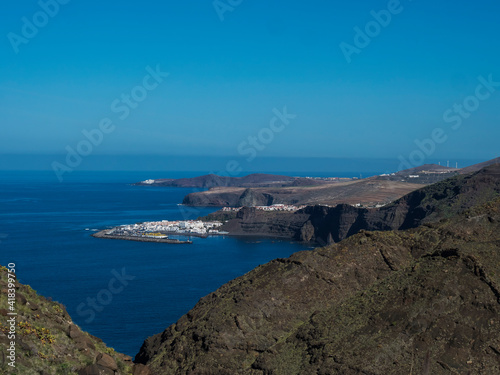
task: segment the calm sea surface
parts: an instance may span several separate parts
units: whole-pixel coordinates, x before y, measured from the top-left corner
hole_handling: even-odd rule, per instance
[[[145,338],[162,331],[193,307],[199,299],[231,280],[272,259],[289,256],[293,253],[310,247],[286,241],[263,239],[240,239],[228,237],[192,238],[193,245],[177,245],[96,239],[90,236],[93,229],[145,221],[167,219],[192,219],[213,212],[214,208],[190,209],[178,205],[184,196],[196,189],[136,187],[129,184],[148,178],[196,176],[196,173],[81,172],[59,184],[51,172],[10,172],[1,172],[0,191],[0,265],[15,262],[19,281],[30,285],[41,294],[63,303],[75,322],[80,326],[118,351],[134,356]],[[126,278],[121,283],[117,273]]]

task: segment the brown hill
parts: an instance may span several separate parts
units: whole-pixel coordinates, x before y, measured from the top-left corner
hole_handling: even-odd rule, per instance
[[[347,204],[340,204],[334,207],[318,206],[310,206],[295,212],[273,212],[259,211],[253,208],[243,208],[237,213],[218,212],[207,216],[207,220],[220,220],[227,221],[222,228],[234,235],[247,235],[281,237],[289,238],[300,241],[310,241],[326,244],[339,241],[362,230],[394,230],[414,228],[422,224],[453,216],[472,206],[484,203],[500,195],[500,165],[493,165],[471,175],[458,175],[442,182],[419,189],[383,207],[376,209],[357,208]]]
[[[454,168],[443,166],[436,164],[424,164],[424,165],[404,170],[397,172],[397,174],[404,175],[413,174],[417,174],[425,172],[436,173],[447,173],[452,172],[457,170]]]
[[[467,167],[460,169],[460,173],[465,174],[475,172],[480,170],[488,166],[500,163],[500,157],[484,162],[480,163]]]
[[[373,205],[377,203],[387,203],[421,187],[423,185],[397,181],[385,181],[374,178],[332,183],[317,186],[272,188],[254,188],[250,189],[240,188],[215,188],[207,191],[188,194],[183,200],[183,204],[193,206],[231,206],[235,207],[280,204],[312,205],[316,204],[335,205],[340,203]]]
[[[361,232],[340,243],[316,250],[297,253],[288,258],[272,261],[231,282],[204,298],[187,314],[163,332],[146,340],[135,360],[150,365],[154,374],[249,374],[253,375],[276,374],[371,374],[500,374],[500,197],[489,201],[484,194],[497,188],[487,186],[493,179],[491,170],[447,184],[441,184],[428,191],[426,200],[414,194],[415,199],[432,204],[444,214],[452,215],[449,219],[402,232]]]

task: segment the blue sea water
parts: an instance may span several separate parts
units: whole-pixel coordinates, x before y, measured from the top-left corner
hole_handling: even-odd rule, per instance
[[[289,256],[293,253],[311,247],[287,241],[267,239],[245,239],[228,237],[192,238],[193,245],[177,245],[98,239],[91,237],[92,229],[101,229],[111,226],[154,220],[192,219],[213,212],[214,208],[188,208],[178,205],[184,196],[196,189],[147,187],[134,186],[130,183],[150,178],[194,176],[198,173],[81,172],[59,183],[50,171],[1,172],[0,189],[0,264],[15,263],[19,281],[30,285],[41,294],[64,304],[76,324],[118,351],[135,356],[145,338],[162,331],[191,309],[199,299],[231,280],[272,259]],[[121,284],[117,274],[127,275]],[[114,278],[119,281],[110,284]]]

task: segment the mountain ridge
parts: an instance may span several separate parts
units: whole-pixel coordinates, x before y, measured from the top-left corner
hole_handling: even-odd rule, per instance
[[[361,230],[397,230],[413,228],[431,221],[452,216],[473,205],[484,203],[489,200],[493,199],[500,194],[500,165],[494,164],[470,175],[460,175],[414,191],[383,207],[371,209],[354,207],[348,204],[340,204],[334,207],[320,206],[310,206],[295,212],[272,212],[258,211],[254,208],[243,208],[237,213],[228,213],[219,211],[202,219],[206,220],[221,220],[225,222],[221,229],[229,232],[233,235],[249,235],[291,238],[298,241],[315,242],[326,244],[339,241]]]
[[[307,181],[303,184],[295,187],[291,186],[250,186],[214,187],[207,191],[196,192],[186,195],[183,200],[183,204],[191,206],[218,206],[241,207],[247,202],[254,206],[278,203],[283,204],[308,205],[320,204],[325,205],[335,205],[340,203],[369,205],[386,204],[399,198],[410,192],[418,189],[422,186],[426,186],[460,174],[466,174],[478,171],[484,167],[496,164],[500,159],[494,159],[470,166],[465,169],[458,169],[446,167],[435,164],[427,164],[398,172],[349,181],[324,181],[316,186],[307,186]],[[245,194],[252,196],[251,200],[243,200]],[[310,181],[316,180],[306,179]]]
[[[469,176],[458,176],[451,182],[441,182],[428,191],[430,201],[442,199],[447,203],[433,205],[440,214],[418,227],[400,231],[361,231],[338,243],[314,250],[295,253],[290,258],[271,261],[230,282],[202,299],[193,309],[166,330],[146,340],[136,358],[136,362],[148,364],[154,374],[347,374],[443,374],[456,373],[491,374],[500,372],[500,250],[500,197],[485,194],[496,190],[498,166]],[[485,192],[483,196],[475,198],[474,192]],[[450,210],[443,209],[451,202]],[[485,187],[494,182],[496,187]]]
[[[218,187],[255,187],[278,186],[320,185],[324,181],[307,178],[281,175],[258,173],[254,173],[245,176],[239,177],[222,176],[214,174],[209,174],[190,178],[170,179],[162,179],[148,180],[136,183],[134,185],[147,186],[183,187],[200,188],[204,189]]]

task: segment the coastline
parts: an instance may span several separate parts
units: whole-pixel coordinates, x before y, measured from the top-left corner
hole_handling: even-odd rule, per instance
[[[212,236],[225,236],[238,238],[259,239],[272,239],[282,241],[290,241],[300,243],[309,243],[314,244],[314,241],[298,241],[291,236],[265,233],[247,233],[240,231],[235,231],[235,232],[215,234],[207,234],[203,235],[199,234],[182,234],[185,237],[193,237],[206,238]],[[152,242],[178,244],[191,244],[193,241],[183,241],[169,238],[167,239],[161,239],[142,237],[131,236],[109,235],[105,234],[106,230],[102,230],[91,235],[93,237],[97,238],[134,241],[141,242]],[[180,234],[175,232],[164,232],[168,235],[175,235],[179,236]]]
[[[183,240],[174,239],[166,238],[168,239],[162,238],[151,238],[143,237],[129,236],[109,235],[105,234],[106,230],[102,230],[98,232],[91,235],[92,237],[104,239],[127,240],[129,241],[146,242],[167,243],[172,244],[192,244],[192,241],[188,240],[182,241]]]

